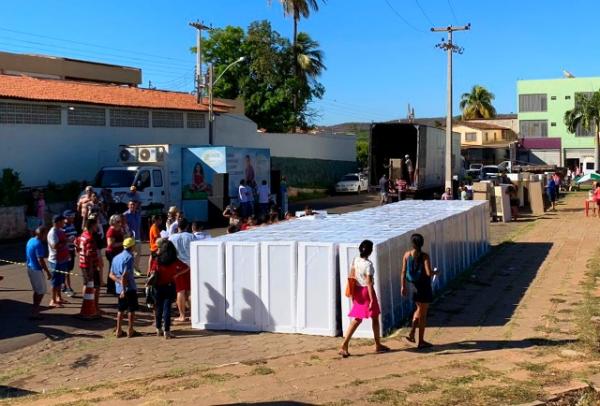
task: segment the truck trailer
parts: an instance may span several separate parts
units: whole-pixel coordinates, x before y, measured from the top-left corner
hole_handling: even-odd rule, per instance
[[[370,128],[369,147],[369,182],[374,188],[383,174],[387,174],[394,182],[398,176],[409,183],[407,168],[403,167],[406,155],[408,155],[414,167],[414,178],[408,188],[408,194],[418,197],[427,197],[437,192],[442,192],[445,184],[445,130],[423,125],[408,123],[373,123]],[[453,132],[452,143],[452,175],[461,178],[463,173],[460,143],[460,134]]]

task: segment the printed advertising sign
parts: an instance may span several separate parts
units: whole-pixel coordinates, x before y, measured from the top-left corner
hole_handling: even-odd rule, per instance
[[[241,180],[244,179],[249,186],[256,188],[265,179],[270,184],[270,151],[266,149],[227,148],[227,171],[229,174],[229,195],[233,198],[238,196],[238,188]]]

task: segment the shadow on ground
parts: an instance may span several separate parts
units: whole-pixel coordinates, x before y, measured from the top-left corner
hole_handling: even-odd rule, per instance
[[[455,288],[438,298],[432,306],[428,320],[428,325],[438,327],[483,326],[503,326],[510,320],[514,312],[549,253],[552,247],[553,243],[521,243],[505,242],[495,247],[476,265],[472,273],[467,273],[455,283]]]

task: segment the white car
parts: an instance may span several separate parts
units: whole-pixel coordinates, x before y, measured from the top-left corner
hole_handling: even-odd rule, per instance
[[[357,173],[351,173],[345,175],[340,181],[336,183],[335,188],[335,193],[344,193],[349,192],[360,193],[368,190],[368,179],[366,175]]]

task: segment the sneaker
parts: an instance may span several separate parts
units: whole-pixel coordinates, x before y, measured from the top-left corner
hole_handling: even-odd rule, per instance
[[[176,337],[169,331],[165,331],[164,334],[164,338],[166,339],[170,339]]]
[[[74,291],[71,289],[66,289],[64,292],[66,296],[71,297],[75,296],[74,295]]]
[[[138,269],[134,269],[134,273],[135,277],[142,277],[143,275]]]
[[[156,329],[156,333],[157,337],[160,337],[164,335],[164,333],[162,329]]]

